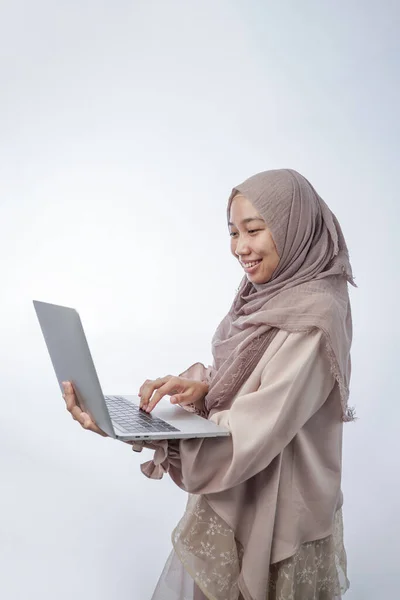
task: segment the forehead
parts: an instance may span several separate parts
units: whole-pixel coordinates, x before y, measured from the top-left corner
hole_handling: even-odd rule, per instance
[[[251,220],[260,220],[265,221],[261,215],[257,210],[250,200],[241,194],[237,194],[232,200],[230,205],[229,214],[229,225],[238,225],[244,221],[248,222]]]

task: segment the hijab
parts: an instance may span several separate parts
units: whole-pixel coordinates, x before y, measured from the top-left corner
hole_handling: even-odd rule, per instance
[[[234,188],[229,198],[227,209],[228,220],[233,199],[238,194],[245,196],[262,216],[271,232],[280,260],[270,280],[257,285],[244,277],[228,313],[219,325],[212,339],[213,375],[205,402],[207,412],[229,408],[235,395],[261,358],[279,329],[291,332],[306,332],[318,328],[323,331],[332,372],[339,384],[343,421],[354,419],[354,411],[348,405],[351,366],[350,351],[352,336],[352,322],[348,283],[355,287],[347,246],[338,220],[307,179],[294,170],[280,169],[258,173]]]

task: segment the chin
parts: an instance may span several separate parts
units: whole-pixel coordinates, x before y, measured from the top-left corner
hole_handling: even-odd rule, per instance
[[[255,276],[253,277],[248,277],[249,281],[252,283],[260,285],[264,284],[270,281],[271,277],[265,277]]]

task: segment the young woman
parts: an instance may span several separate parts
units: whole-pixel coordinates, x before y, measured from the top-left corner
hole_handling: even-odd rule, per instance
[[[257,174],[232,190],[227,213],[232,254],[246,272],[229,312],[218,327],[212,340],[213,366],[207,367],[197,362],[178,377],[168,376],[144,383],[139,392],[142,410],[151,411],[163,396],[230,429],[231,437],[131,444],[136,452],[145,447],[155,449],[153,459],[141,466],[147,477],[160,478],[167,472],[176,484],[189,494],[186,512],[172,534],[173,548],[153,596],[153,600],[338,600],[348,587],[342,524],[342,498],[341,487],[343,422],[354,419],[352,410],[348,407],[352,322],[347,283],[354,285],[347,247],[338,220],[308,181],[297,172],[284,169]],[[105,435],[77,405],[72,385],[68,381],[63,385],[68,409],[84,428]]]

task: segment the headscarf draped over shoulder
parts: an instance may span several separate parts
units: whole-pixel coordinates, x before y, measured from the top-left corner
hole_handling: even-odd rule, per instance
[[[354,419],[353,410],[348,407],[349,385],[351,368],[350,351],[352,336],[352,321],[347,282],[355,286],[346,243],[338,220],[307,179],[294,170],[282,169],[263,172],[251,177],[233,189],[228,202],[227,213],[228,219],[233,198],[239,193],[249,199],[265,221],[272,234],[280,260],[270,280],[263,284],[254,284],[244,277],[229,311],[216,330],[212,342],[214,373],[206,400],[206,410],[229,408],[233,398],[260,359],[279,329],[291,332],[310,331],[318,327],[324,334],[332,371],[339,384],[342,404],[342,417],[345,422]]]

